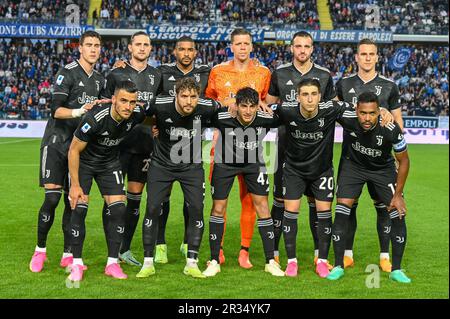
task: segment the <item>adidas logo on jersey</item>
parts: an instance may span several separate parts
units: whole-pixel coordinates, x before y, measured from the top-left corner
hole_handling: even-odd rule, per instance
[[[358,137],[357,136],[354,132],[351,132],[350,135],[354,137]]]
[[[169,118],[164,121],[168,123],[172,123],[174,122],[170,119],[172,118]]]
[[[168,78],[168,81],[175,81],[177,80],[173,77],[175,76],[172,76]]]
[[[110,132],[106,131],[101,134],[102,136],[106,136],[110,134],[108,133]]]
[[[286,85],[293,85],[293,83],[290,79],[287,83],[286,81]]]
[[[356,93],[354,88],[352,88],[347,92],[350,93]]]
[[[85,86],[81,80],[79,83],[80,88],[81,87],[84,87]]]
[[[294,122],[296,121],[294,121],[290,122],[290,125],[292,126],[296,126],[298,125]]]
[[[225,84],[226,87],[231,87],[232,86],[230,82],[228,80]]]
[[[333,198],[333,192],[330,192],[327,196],[327,198]]]
[[[228,134],[228,135],[233,136],[237,135],[233,132],[235,131],[230,131]]]

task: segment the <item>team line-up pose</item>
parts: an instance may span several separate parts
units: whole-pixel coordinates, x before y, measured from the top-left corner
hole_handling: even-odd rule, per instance
[[[292,62],[279,68],[272,73],[249,55],[253,51],[251,34],[246,29],[235,29],[231,35],[233,59],[212,68],[195,64],[195,42],[189,37],[178,38],[173,52],[176,62],[156,69],[146,64],[152,48],[149,36],[144,31],[133,34],[129,43],[130,60],[117,62],[106,80],[92,68],[100,57],[101,37],[94,31],[87,31],[80,38],[80,58],[58,71],[52,102],[52,116],[47,125],[41,148],[40,185],[45,187],[45,200],[39,212],[37,245],[29,266],[32,272],[41,272],[47,259],[46,241],[63,188],[66,194],[63,218],[64,250],[60,265],[68,270],[70,281],[81,281],[87,268],[81,256],[86,232],[85,222],[92,179],[96,180],[105,202],[102,215],[108,250],[105,274],[118,279],[127,279],[119,263],[142,267],[135,277],[144,278],[157,274],[155,263],[168,263],[165,236],[172,184],[179,180],[184,196],[184,238],[180,250],[187,260],[183,273],[196,279],[215,276],[224,269],[225,257],[223,250],[227,206],[234,179],[239,176],[241,205],[241,246],[238,261],[242,269],[252,268],[249,251],[256,219],[266,261],[264,270],[274,276],[298,277],[297,246],[297,222],[302,194],[307,195],[310,209],[310,227],[314,242],[315,270],[319,277],[334,280],[343,277],[345,268],[354,265],[353,244],[356,228],[356,207],[363,185],[367,184],[377,212],[377,227],[380,245],[380,266],[392,280],[403,283],[411,282],[400,266],[406,244],[406,206],[402,195],[409,169],[407,146],[402,133],[403,122],[399,110],[398,89],[394,82],[378,74],[376,68],[378,57],[377,44],[365,38],[358,45],[355,57],[359,72],[340,80],[335,88],[329,71],[310,60],[315,46],[310,34],[302,31],[295,34],[291,42]],[[202,137],[206,127],[215,128],[210,180],[213,203],[209,220],[210,259],[203,273],[199,268],[198,261],[204,228],[204,204],[205,188],[202,152]],[[271,211],[268,204],[269,178],[263,155],[263,140],[270,129],[278,127],[278,158],[274,181],[274,201]],[[146,213],[142,221],[144,256],[142,263],[131,251],[132,239],[139,220],[140,201],[145,183],[147,187]],[[333,222],[332,205],[335,187],[333,164],[334,127],[337,121],[344,129],[342,152],[337,177],[337,203]],[[280,266],[279,243],[283,236],[288,260],[284,272]],[[327,259],[332,241],[335,255],[334,268]],[[392,264],[388,253],[392,243]]]

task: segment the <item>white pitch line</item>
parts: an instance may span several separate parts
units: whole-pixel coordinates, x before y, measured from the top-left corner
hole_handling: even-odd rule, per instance
[[[24,142],[34,141],[38,141],[40,139],[19,139],[21,140],[17,140],[2,142],[0,142],[0,145],[6,144],[10,144]]]
[[[39,164],[0,164],[0,167],[35,167],[39,166]]]

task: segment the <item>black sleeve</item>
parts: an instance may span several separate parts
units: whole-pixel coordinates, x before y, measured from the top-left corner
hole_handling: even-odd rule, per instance
[[[342,79],[340,79],[336,84],[336,95],[340,101],[344,101],[342,86]]]
[[[92,112],[88,112],[82,119],[77,129],[75,130],[74,135],[76,137],[80,140],[87,143],[91,141],[92,137],[96,136],[97,124]]]
[[[157,74],[158,83],[156,83],[157,87],[157,88],[155,92],[155,97],[162,93],[163,91],[163,84],[162,73],[160,69],[155,69]]]
[[[343,127],[347,127],[348,123],[353,123],[354,119],[357,117],[355,108],[354,108],[353,104],[341,101],[333,101],[334,106],[332,107],[335,109],[337,116],[337,122],[343,126]]]
[[[277,71],[275,70],[271,75],[270,85],[269,87],[268,94],[270,94],[272,96],[279,97],[280,93],[279,91],[277,75]]]
[[[400,102],[400,96],[398,86],[394,84],[391,91],[388,102],[389,104],[387,107],[390,111],[393,110],[397,109],[401,107]],[[382,107],[384,107],[383,105]]]
[[[59,107],[64,107],[68,99],[71,90],[73,86],[73,80],[70,74],[67,69],[63,68],[56,74],[56,81],[54,85],[54,90],[52,96],[52,100],[50,105],[52,118],[56,111]]]
[[[134,117],[134,121],[138,124],[141,123],[145,120],[146,116],[144,108],[141,106],[137,105],[133,112],[135,119]]]
[[[100,94],[101,98],[105,98],[109,99],[113,96],[116,84],[115,77],[112,72],[107,76],[105,83],[105,84]]]
[[[407,144],[403,134],[398,124],[396,123],[394,123],[395,127],[393,131],[392,132],[393,136],[392,143],[393,144],[392,146],[395,153],[399,153],[404,151],[407,150]]]
[[[157,110],[156,105],[155,103],[156,99],[153,99],[153,100],[146,104],[145,109],[145,115],[150,116],[156,115]]]
[[[328,101],[331,100],[336,97],[336,91],[334,85],[333,80],[331,76],[329,76],[328,79],[324,95],[324,101]]]
[[[212,118],[217,116],[217,114],[221,108],[221,104],[216,101],[211,99],[207,99],[212,101],[212,107],[208,106],[204,108],[203,112],[203,116],[204,116],[206,121],[209,122],[211,122]]]

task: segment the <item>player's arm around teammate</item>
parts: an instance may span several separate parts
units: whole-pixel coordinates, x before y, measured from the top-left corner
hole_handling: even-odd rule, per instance
[[[336,214],[333,226],[333,239],[336,266],[327,279],[334,280],[340,279],[344,274],[344,253],[348,232],[347,228],[352,205],[359,196],[365,183],[372,187],[381,201],[387,208],[387,213],[391,222],[390,237],[392,244],[393,263],[390,278],[395,281],[409,283],[410,279],[405,275],[400,266],[406,243],[406,226],[404,218],[406,211],[406,206],[402,195],[409,169],[409,159],[405,140],[398,123],[391,123],[381,127],[379,123],[380,110],[377,96],[371,92],[365,92],[359,96],[356,110],[357,118],[346,120],[340,124],[350,133],[344,136],[351,147],[345,156],[341,157],[340,168],[338,175],[338,188]],[[391,153],[394,149],[395,157],[400,164],[397,172]]]
[[[209,225],[210,229],[210,239],[211,259],[206,270],[202,273],[209,278],[221,271],[220,260],[220,247],[224,231],[224,218],[229,196],[235,176],[242,176],[250,195],[258,217],[258,228],[262,239],[266,261],[265,271],[275,276],[284,276],[283,272],[274,259],[274,243],[273,222],[270,215],[268,200],[269,185],[267,171],[260,151],[262,147],[261,143],[268,129],[275,127],[279,124],[277,119],[272,116],[258,111],[258,103],[259,99],[257,91],[248,87],[239,90],[236,95],[236,114],[233,118],[228,109],[221,109],[212,123],[218,130],[219,134],[211,182],[213,201]]]

